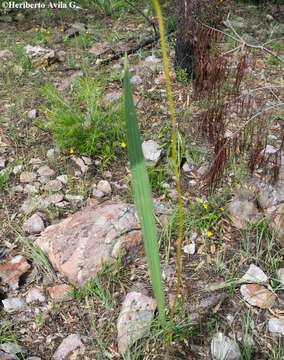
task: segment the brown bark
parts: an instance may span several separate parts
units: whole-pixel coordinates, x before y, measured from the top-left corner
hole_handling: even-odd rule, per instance
[[[198,61],[200,56],[205,56],[208,51],[210,46],[209,43],[204,36],[200,36],[200,32],[204,31],[201,22],[214,27],[220,20],[220,5],[218,5],[218,0],[176,0],[177,18],[177,32],[175,48],[175,64],[176,68],[180,68],[185,70],[189,76],[194,76],[194,69],[195,65]],[[201,41],[208,44],[200,44]]]

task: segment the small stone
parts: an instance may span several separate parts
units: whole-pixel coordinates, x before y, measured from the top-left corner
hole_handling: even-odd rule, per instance
[[[64,198],[63,194],[59,193],[53,193],[55,194],[51,194],[45,199],[49,202],[47,203],[58,205]]]
[[[271,333],[275,333],[279,334],[284,335],[284,319],[275,318],[271,318],[268,323],[268,328]]]
[[[34,197],[26,199],[22,205],[20,209],[20,211],[28,215],[29,214],[37,210],[45,210],[48,206],[49,205],[48,201],[42,198],[42,197],[38,195],[34,196]]]
[[[156,307],[156,301],[152,298],[145,295],[141,293],[133,291],[127,294],[125,299],[123,302],[121,311],[117,322],[118,338],[118,345],[119,353],[123,355],[135,342],[147,334],[150,330],[151,323],[153,318]]]
[[[66,194],[65,197],[66,200],[72,203],[80,203],[84,201],[84,197],[81,195]]]
[[[12,189],[13,193],[14,192],[22,193],[24,190],[24,188],[20,185],[16,185],[18,186],[14,186]]]
[[[83,160],[85,164],[89,166],[92,165],[93,162],[91,158],[90,157],[82,156],[82,160]]]
[[[189,173],[193,170],[195,165],[193,161],[190,159],[184,163],[182,168],[185,173]]]
[[[253,264],[251,264],[248,270],[245,274],[241,279],[242,282],[255,283],[265,284],[268,280],[268,278],[265,274],[260,268]]]
[[[47,182],[45,186],[45,191],[50,192],[57,192],[61,190],[63,186],[62,184],[63,183],[58,180],[51,180]]]
[[[100,180],[97,185],[97,190],[98,190],[108,195],[111,194],[111,187],[109,182],[105,180]]]
[[[3,49],[5,50],[1,50],[0,53],[0,61],[5,61],[9,60],[13,58],[13,53],[7,49]]]
[[[56,285],[47,289],[48,293],[52,300],[57,301],[67,301],[72,299],[72,297],[70,294],[71,290],[72,292],[72,288],[70,285],[64,284],[59,284],[61,285]]]
[[[278,279],[282,286],[282,289],[284,289],[284,268],[281,268],[277,270],[277,273]]]
[[[142,148],[145,160],[147,162],[152,165],[155,165],[159,160],[162,152],[158,143],[152,140],[147,140],[149,141],[144,141],[142,144]]]
[[[130,82],[132,85],[137,86],[142,84],[143,82],[140,76],[136,75],[135,75],[131,78]]]
[[[36,302],[45,302],[45,297],[42,292],[38,288],[34,287],[28,293],[26,297],[26,301],[28,304]]]
[[[20,182],[23,183],[31,183],[35,181],[37,177],[38,176],[34,173],[30,172],[22,172],[20,175]]]
[[[2,303],[6,312],[10,313],[21,310],[25,305],[25,302],[19,298],[15,297],[10,297],[12,298],[9,298],[2,300]]]
[[[197,173],[198,175],[202,177],[206,175],[208,172],[210,167],[209,163],[205,162],[207,163],[205,163],[198,168]]]
[[[33,110],[30,110],[27,114],[28,119],[32,120],[36,118],[37,116],[37,110],[35,109],[31,109]]]
[[[68,176],[64,174],[63,175],[57,176],[57,177],[56,179],[60,181],[62,184],[66,185],[68,182]]]
[[[25,349],[21,346],[14,342],[12,343],[6,343],[0,344],[0,350],[1,350],[10,355],[14,355],[15,356],[20,354],[24,354],[25,353]],[[14,360],[14,357],[13,358]]]
[[[37,194],[39,191],[39,189],[35,186],[31,184],[27,184],[26,186],[25,184],[24,190],[23,188],[24,193],[29,194]]]
[[[249,303],[250,305],[258,307],[263,309],[267,309],[271,307],[273,305],[275,298],[276,300],[276,295],[274,294],[263,286],[262,285],[254,284],[246,284],[241,286],[240,291],[245,301]]]
[[[102,191],[95,188],[93,190],[93,197],[95,197],[97,199],[102,199],[105,195],[103,191],[102,193]]]
[[[276,236],[276,242],[282,247],[280,248],[284,248],[284,203],[281,203],[276,209],[272,217],[272,221],[270,222],[270,226]]]
[[[82,348],[84,346],[78,334],[71,334],[65,338],[57,349],[52,358],[54,360],[62,360],[67,359],[67,358],[72,352],[78,348]]]
[[[231,339],[223,334],[224,333],[218,332],[220,333],[215,334],[211,342],[211,350],[212,358],[215,360],[237,360],[241,358],[241,355],[239,347],[236,342]]]
[[[38,179],[38,180],[40,183],[41,184],[45,184],[49,181],[49,177],[47,176],[40,176]]]
[[[22,165],[18,165],[14,167],[12,172],[13,172],[14,175],[16,175],[21,172],[21,171],[23,167]]]
[[[39,215],[35,214],[34,213],[31,217],[24,222],[23,227],[24,231],[30,234],[38,234],[43,231],[45,227],[42,219]]]
[[[82,158],[79,158],[74,156],[71,158],[79,168],[82,173],[85,174],[88,170],[89,168],[85,163]]]
[[[25,257],[21,255],[17,255],[8,261],[5,262],[0,264],[0,277],[3,283],[8,284],[10,288],[15,289],[17,289],[19,285],[18,285],[20,277],[30,269],[30,266]]]
[[[48,150],[46,154],[47,158],[51,159],[55,158],[56,150],[53,148],[52,148]]]
[[[6,159],[2,158],[0,158],[0,170],[5,168],[6,166],[6,161],[7,163]]]
[[[40,158],[32,158],[31,160],[30,158],[29,164],[34,166],[33,167],[33,168],[37,168],[41,165],[42,161]]]
[[[191,255],[195,254],[196,249],[196,245],[195,243],[191,243],[183,247],[184,254],[185,253]]]
[[[268,14],[267,13],[266,18],[269,22],[272,22],[274,19],[272,15]]]
[[[244,199],[236,198],[229,204],[228,208],[233,224],[236,228],[244,230],[247,226],[248,224],[253,223],[254,223],[260,219],[260,214],[255,204],[251,201],[247,199]]]
[[[51,169],[51,168],[46,165],[41,166],[38,170],[38,174],[41,176],[48,177],[54,176],[55,172],[55,171]]]
[[[62,201],[55,203],[55,206],[58,208],[63,209],[67,208],[69,203],[66,201]]]
[[[155,65],[161,63],[161,59],[157,58],[157,57],[153,55],[151,56],[146,57],[144,61],[146,64]]]
[[[104,177],[110,179],[112,178],[112,173],[109,171],[104,171],[103,174]]]

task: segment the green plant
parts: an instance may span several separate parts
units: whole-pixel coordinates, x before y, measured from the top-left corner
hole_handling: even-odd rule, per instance
[[[128,154],[131,168],[133,192],[143,235],[144,245],[146,255],[150,273],[153,291],[156,299],[160,318],[162,325],[166,326],[164,295],[161,272],[157,237],[154,212],[150,184],[142,151],[140,135],[138,127],[137,117],[131,89],[130,78],[127,57],[125,63],[124,85],[125,111],[125,117],[127,134],[128,148]]]
[[[189,75],[188,77],[187,71],[181,68],[177,68],[179,69],[176,69],[176,77],[178,82],[180,82],[185,85],[188,84],[189,80]]]
[[[253,320],[252,319],[251,311],[248,311],[245,315],[242,322],[242,339],[243,340],[239,341],[239,345],[241,353],[241,359],[244,360],[249,360],[253,359],[252,354],[253,356],[253,341],[251,331],[251,324]]]
[[[0,171],[0,190],[4,190],[6,187],[8,183],[9,179],[9,173],[8,171],[4,169],[5,170]]]
[[[0,344],[6,343],[8,342],[13,343],[17,342],[17,338],[13,329],[11,322],[7,320],[2,319],[0,323]]]
[[[48,85],[44,87],[43,91],[44,95],[48,101],[48,105],[46,111],[48,122],[47,126],[51,129],[55,143],[62,149],[68,150],[73,149],[76,154],[96,155],[101,158],[104,166],[108,161],[116,159],[116,155],[120,150],[119,144],[123,141],[124,135],[123,116],[123,112],[120,104],[108,106],[103,106],[102,95],[102,91],[94,80],[89,78],[80,79],[75,85],[70,101],[65,99],[63,95],[52,86]]]
[[[17,45],[15,48],[16,58],[18,64],[19,62],[25,71],[30,71],[32,68],[32,64],[25,50],[22,46]]]

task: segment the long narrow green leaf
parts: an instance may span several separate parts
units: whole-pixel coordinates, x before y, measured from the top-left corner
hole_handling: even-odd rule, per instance
[[[164,292],[163,290],[160,263],[159,252],[152,197],[150,184],[144,158],[141,145],[140,133],[138,127],[137,116],[133,100],[129,72],[127,57],[125,60],[124,79],[124,89],[125,115],[127,134],[128,148],[128,152],[131,168],[133,193],[142,231],[145,252],[149,268],[154,295],[156,299],[160,318],[162,325],[166,326],[165,313]]]

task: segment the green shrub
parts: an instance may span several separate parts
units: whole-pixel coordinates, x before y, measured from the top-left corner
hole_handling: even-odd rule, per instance
[[[101,158],[104,164],[116,158],[116,154],[120,151],[120,143],[124,140],[123,111],[121,103],[112,106],[104,107],[102,103],[102,91],[93,79],[85,78],[80,80],[75,84],[69,100],[65,99],[65,96],[52,86],[48,85],[44,87],[43,93],[48,102],[46,110],[47,120],[47,127],[51,130],[55,143],[62,149],[68,150],[73,149],[75,153],[88,156],[95,155]]]

